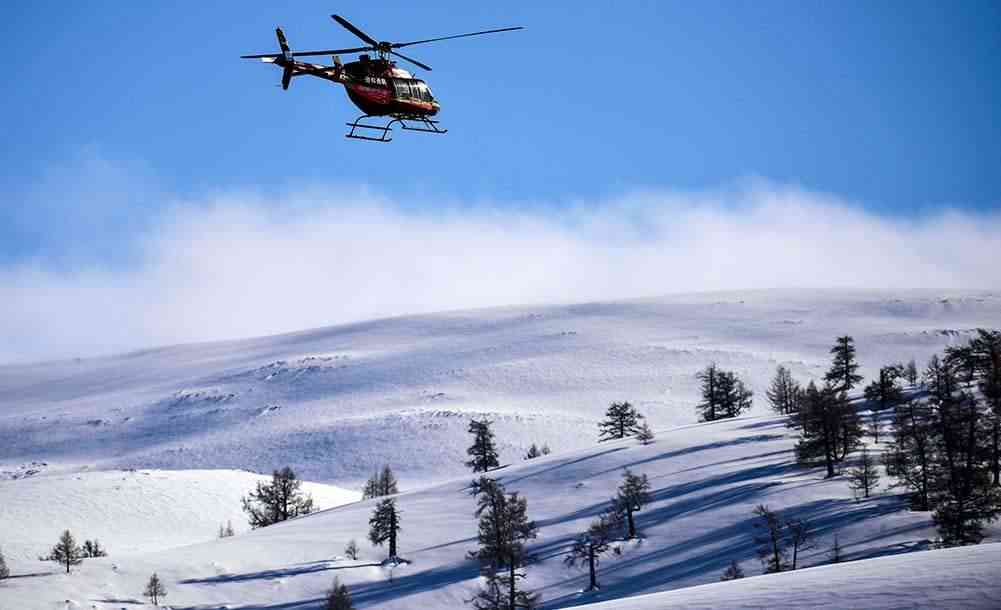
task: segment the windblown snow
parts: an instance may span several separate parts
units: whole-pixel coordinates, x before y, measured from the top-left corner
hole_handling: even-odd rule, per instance
[[[887,602],[895,588],[927,592],[940,608],[962,598],[962,607],[999,607],[1000,545],[927,553],[937,536],[928,513],[911,512],[900,493],[883,485],[878,495],[856,503],[845,481],[794,464],[794,434],[764,406],[763,392],[778,363],[786,365],[801,382],[823,375],[834,336],[852,334],[867,378],[883,364],[926,358],[979,327],[1001,328],[1001,294],[984,292],[906,293],[768,291],[688,295],[629,302],[497,309],[397,318],[244,341],[170,347],[104,358],[0,367],[0,532],[0,542],[15,577],[0,584],[0,608],[140,608],[143,583],[154,570],[165,580],[171,608],[316,609],[335,575],[349,585],[358,608],[462,608],[481,582],[476,564],[465,557],[477,545],[465,452],[470,417],[492,418],[506,466],[495,473],[508,489],[523,494],[540,529],[526,586],[540,593],[547,610],[653,593],[658,595],[600,608],[667,608],[680,602],[672,590],[715,582],[732,559],[749,575],[759,574],[751,510],[759,503],[815,524],[819,544],[801,559],[808,570],[692,589],[691,607],[772,607],[768,594],[816,591],[837,595],[826,583],[869,577],[852,591],[870,591],[865,603],[828,598],[832,607],[918,607]],[[654,500],[637,515],[643,540],[625,543],[601,562],[598,592],[582,593],[588,574],[562,564],[566,547],[608,503],[625,467],[650,477]],[[287,464],[315,484],[309,489],[327,511],[249,532],[238,503],[259,476]],[[373,501],[354,501],[361,482],[382,464],[391,464],[401,481],[401,555],[412,563],[392,568],[381,564],[386,552],[365,541]],[[710,424],[695,424],[696,372],[712,361],[741,375],[758,395],[749,416]],[[630,400],[658,431],[654,444],[596,443],[596,422],[612,400]],[[110,557],[87,560],[69,575],[35,558],[67,527],[81,538],[99,537]],[[909,562],[920,562],[925,574],[967,571],[967,597],[951,597]],[[835,532],[850,560],[877,558],[873,562],[823,566]],[[521,456],[530,443],[549,443],[555,454],[523,463]],[[231,518],[239,535],[215,541],[218,525]],[[341,551],[351,538],[363,549],[357,561],[344,559]]]

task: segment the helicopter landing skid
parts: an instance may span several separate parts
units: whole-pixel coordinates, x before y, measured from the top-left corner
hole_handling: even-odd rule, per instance
[[[362,119],[373,118],[373,115],[362,115],[353,122],[345,124],[352,129],[344,136],[348,138],[380,142],[392,142],[392,127],[395,123],[399,123],[401,128],[405,130],[439,134],[447,133],[447,129],[439,128],[438,121],[422,116],[394,116],[386,125],[375,125],[363,123]]]

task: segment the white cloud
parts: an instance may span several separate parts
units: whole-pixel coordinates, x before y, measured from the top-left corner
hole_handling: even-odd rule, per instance
[[[140,243],[141,260],[125,268],[49,268],[38,262],[0,267],[0,337],[0,361],[20,361],[102,353],[161,344],[263,335],[381,316],[499,305],[617,299],[688,291],[781,287],[920,288],[1001,288],[1001,216],[946,212],[912,221],[876,216],[832,197],[761,183],[727,192],[690,194],[646,192],[603,202],[580,203],[562,211],[531,212],[529,206],[485,205],[464,209],[407,203],[406,210],[390,200],[334,189],[287,196],[227,195],[174,207]]]

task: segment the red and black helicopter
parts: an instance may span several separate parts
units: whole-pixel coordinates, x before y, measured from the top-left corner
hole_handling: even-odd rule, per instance
[[[398,122],[403,129],[432,133],[446,133],[433,118],[441,108],[425,81],[415,78],[413,74],[396,66],[389,56],[395,56],[431,72],[431,67],[413,58],[399,53],[397,49],[425,43],[524,29],[519,26],[399,43],[377,41],[335,13],[331,18],[366,43],[364,47],[310,51],[292,51],[281,28],[275,28],[281,53],[246,55],[240,57],[275,64],[283,69],[281,84],[287,90],[293,77],[308,75],[343,84],[350,99],[364,114],[348,125],[352,129],[345,135],[350,138],[387,142],[392,140],[392,125]],[[331,55],[334,62],[332,66],[297,61],[297,57],[316,56]],[[387,117],[391,119],[384,125],[367,124],[361,121],[374,117]],[[338,55],[360,53],[359,59],[343,65]],[[373,51],[377,54],[374,59],[367,53]]]

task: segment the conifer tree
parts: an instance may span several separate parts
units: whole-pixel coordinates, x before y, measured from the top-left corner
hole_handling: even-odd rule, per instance
[[[733,559],[728,567],[720,578],[720,581],[726,581],[744,578],[745,576],[738,562]]]
[[[368,480],[363,490],[363,499],[368,499],[392,495],[399,493],[397,480],[389,465],[384,465],[381,471],[374,473]]]
[[[614,515],[602,514],[594,521],[590,525],[587,531],[575,541],[570,550],[564,559],[564,563],[571,567],[579,565],[582,567],[587,565],[589,569],[589,584],[588,591],[599,589],[597,578],[597,568],[599,564],[601,555],[609,550],[614,520]]]
[[[904,370],[904,377],[912,388],[916,386],[919,376],[918,370],[914,359],[912,358],[907,364]]]
[[[479,549],[470,553],[470,557],[479,559],[489,572],[487,584],[472,601],[476,608],[533,608],[538,596],[519,588],[518,581],[526,578],[522,569],[528,560],[525,543],[537,536],[537,525],[527,517],[527,501],[517,493],[505,494],[503,486],[488,477],[483,477],[473,485],[473,493],[477,495],[478,505],[476,514],[479,518],[478,535]]]
[[[81,548],[81,554],[83,558],[98,558],[107,556],[106,550],[101,547],[99,542],[96,538],[94,541],[86,540]]]
[[[894,409],[894,426],[895,434],[892,446],[884,455],[884,464],[889,475],[897,479],[893,486],[903,486],[911,491],[911,509],[919,511],[927,511],[931,509],[930,492],[935,478],[934,449],[935,437],[933,411],[925,401],[912,399]]]
[[[629,402],[613,402],[606,411],[605,420],[598,423],[599,433],[599,442],[607,440],[616,440],[635,435],[639,428],[639,422],[643,418]]]
[[[397,536],[400,529],[400,515],[396,507],[395,500],[391,498],[379,502],[370,520],[369,540],[375,545],[380,546],[388,541],[389,560],[394,561],[398,559],[397,550]]]
[[[711,363],[707,368],[696,374],[701,386],[702,402],[698,403],[696,408],[699,413],[701,421],[713,421],[724,418],[735,417],[751,407],[753,394],[745,385],[734,372],[719,369],[715,363]]]
[[[143,595],[151,599],[151,603],[155,606],[159,604],[160,599],[167,596],[166,588],[155,572],[154,572],[147,582]]]
[[[780,414],[790,414],[798,410],[802,390],[789,371],[785,366],[779,365],[769,388],[766,392],[766,397],[773,410]]]
[[[10,572],[5,560],[2,550],[0,548],[0,580],[6,579],[10,577]]]
[[[470,420],[468,431],[474,436],[473,444],[467,449],[467,454],[472,458],[464,464],[476,473],[488,471],[499,466],[498,454],[494,441],[494,436],[490,427],[492,422],[484,418],[484,421]]]
[[[57,544],[53,547],[48,556],[41,558],[44,560],[53,561],[65,567],[66,573],[69,573],[71,567],[82,563],[83,554],[82,550],[76,543],[74,538],[69,530],[65,530],[61,536]]]
[[[797,460],[801,463],[812,463],[820,457],[825,464],[828,478],[835,476],[834,465],[837,459],[837,446],[839,423],[837,400],[832,390],[828,387],[819,390],[811,380],[804,393],[799,410],[793,414],[789,424],[800,429],[800,439],[796,446]]]
[[[765,505],[759,504],[753,511],[754,515],[762,519],[754,524],[762,533],[755,537],[755,542],[760,545],[758,556],[763,565],[766,573],[780,572],[787,568],[787,554],[785,538],[785,527],[779,515]]]
[[[290,467],[287,466],[280,470],[275,470],[270,483],[258,482],[255,489],[242,499],[243,510],[247,513],[250,525],[254,529],[270,525],[313,512],[314,506],[311,496],[301,490],[301,482]]]
[[[637,537],[634,514],[642,510],[643,506],[650,501],[649,493],[650,487],[647,475],[634,475],[627,467],[623,474],[623,481],[617,490],[617,494],[612,501],[613,511],[618,520],[624,520],[627,526],[627,540]]]
[[[353,610],[354,606],[352,600],[348,587],[342,583],[335,576],[331,589],[328,591],[325,602],[324,610]]]
[[[551,450],[547,443],[544,443],[541,448],[541,451],[542,455],[549,455],[551,452]]]
[[[635,437],[644,445],[650,444],[655,439],[654,433],[646,421],[643,421],[640,425]]]
[[[902,376],[902,372],[898,365],[882,367],[879,372],[879,377],[867,386],[864,391],[864,395],[869,404],[873,423],[872,425],[874,441],[878,443],[879,422],[880,414],[885,410],[898,404],[903,398],[903,394],[896,381]]]
[[[870,455],[867,449],[863,448],[859,456],[858,462],[856,466],[848,470],[848,476],[849,486],[853,491],[857,501],[860,497],[868,498],[871,492],[878,484],[880,478],[876,464],[876,460]]]
[[[530,460],[539,457],[543,455],[541,451],[535,443],[533,443],[528,450],[524,458],[526,460]]]
[[[844,393],[850,392],[853,387],[863,380],[862,376],[857,373],[859,366],[856,360],[856,352],[853,338],[849,336],[838,337],[830,352],[833,356],[831,368],[825,375],[825,379],[836,391]]]

